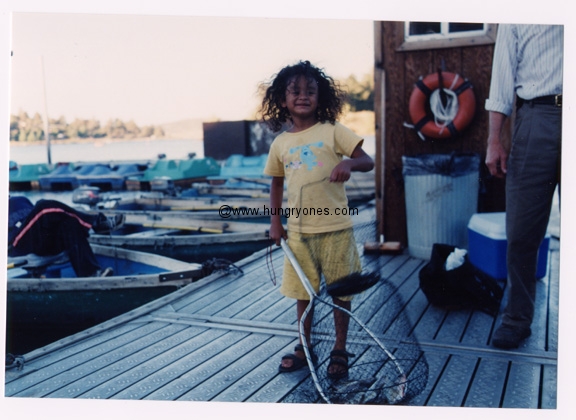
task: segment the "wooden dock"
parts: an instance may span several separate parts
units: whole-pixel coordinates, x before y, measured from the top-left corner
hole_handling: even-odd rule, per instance
[[[281,355],[292,350],[297,339],[294,302],[282,296],[270,278],[281,278],[283,253],[275,246],[270,255],[263,250],[241,261],[243,275],[216,273],[151,303],[92,328],[27,354],[22,370],[12,368],[5,371],[5,397],[10,398],[40,398],[228,402],[287,402],[295,389],[311,380],[307,369],[288,374],[279,374],[277,369]],[[429,376],[425,390],[409,402],[410,406],[467,407],[496,407],[542,409],[556,409],[557,402],[559,240],[553,239],[551,243],[547,276],[538,282],[536,313],[532,335],[515,351],[502,351],[491,346],[490,342],[497,320],[482,312],[467,310],[450,311],[430,306],[418,285],[418,271],[426,262],[406,255],[363,256],[365,264],[377,264],[382,276],[394,284],[406,305],[405,311],[411,321],[429,366]]]

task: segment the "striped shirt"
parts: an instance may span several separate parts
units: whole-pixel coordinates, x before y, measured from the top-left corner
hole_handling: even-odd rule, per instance
[[[500,24],[495,45],[489,98],[485,101],[485,110],[499,112],[509,116],[512,112],[515,95],[526,100],[548,95],[561,94],[563,85],[563,42],[564,28],[560,25],[510,25]]]

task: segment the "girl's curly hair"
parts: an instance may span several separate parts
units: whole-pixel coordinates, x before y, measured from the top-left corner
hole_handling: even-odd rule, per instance
[[[297,64],[285,67],[277,74],[273,76],[273,80],[269,83],[265,83],[260,86],[264,94],[260,111],[263,119],[270,127],[275,132],[280,130],[284,123],[291,120],[289,112],[282,104],[286,99],[286,90],[290,82],[296,77],[302,76],[317,81],[319,99],[316,117],[319,122],[329,122],[334,124],[342,111],[345,100],[345,93],[341,88],[339,83],[329,76],[324,73],[322,69],[317,68],[308,61],[300,61]]]

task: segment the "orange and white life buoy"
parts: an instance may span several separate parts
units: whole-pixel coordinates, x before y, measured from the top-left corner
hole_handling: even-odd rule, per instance
[[[428,138],[443,139],[456,137],[464,129],[468,126],[474,117],[476,105],[475,97],[471,83],[457,74],[448,72],[437,72],[429,75],[417,81],[410,97],[409,104],[409,112],[413,125],[409,127],[415,129],[422,139]],[[441,83],[444,89],[440,92]]]

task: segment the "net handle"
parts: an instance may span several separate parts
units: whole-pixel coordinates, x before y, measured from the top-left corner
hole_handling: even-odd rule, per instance
[[[304,287],[311,298],[317,298],[318,296],[311,285],[307,277],[298,262],[295,256],[287,243],[284,238],[281,238],[281,246],[285,254],[301,281]]]
[[[311,298],[311,305],[313,298],[318,298],[318,297],[304,272],[300,266],[295,256],[284,238],[281,238],[281,245],[285,254],[299,277],[304,287]],[[339,309],[355,319],[355,320],[363,329],[367,333],[368,333],[377,344],[388,356],[396,366],[400,373],[405,375],[404,371],[394,356],[384,345],[381,341],[372,331],[367,328],[365,324],[355,317],[351,312],[344,308],[339,308]],[[328,400],[323,394],[320,387],[319,389],[320,392],[327,402]],[[327,303],[334,308],[335,305]],[[315,377],[315,370],[312,376]]]
[[[307,317],[313,304],[313,299],[318,297],[301,267],[292,251],[284,238],[281,238],[281,246],[286,256],[300,279],[300,280],[310,297],[310,301],[301,318],[299,324],[299,332],[300,338],[304,346],[305,355],[307,360],[312,378],[315,386],[323,399],[329,404],[331,404],[330,400],[324,392],[317,376],[314,364],[313,364],[309,349],[304,332],[304,321]]]

